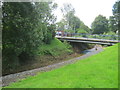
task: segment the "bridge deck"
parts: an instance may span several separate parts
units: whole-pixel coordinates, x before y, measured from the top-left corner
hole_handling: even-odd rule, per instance
[[[120,41],[118,40],[113,40],[99,39],[89,38],[75,37],[61,37],[57,36],[55,37],[61,40],[64,40],[72,42],[81,42],[90,43],[103,44],[111,45],[112,44],[119,43]]]

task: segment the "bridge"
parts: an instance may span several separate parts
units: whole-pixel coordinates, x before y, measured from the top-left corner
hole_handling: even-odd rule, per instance
[[[80,42],[84,43],[95,44],[108,45],[113,45],[120,42],[119,40],[110,40],[102,39],[98,39],[94,38],[96,39],[92,38],[88,38],[78,37],[68,37],[64,36],[66,37],[57,36],[55,37],[62,41],[75,42]]]

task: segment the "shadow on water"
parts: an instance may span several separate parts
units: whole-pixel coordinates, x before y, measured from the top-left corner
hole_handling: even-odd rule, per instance
[[[95,51],[95,48],[90,49],[86,50],[85,50],[81,53],[83,54],[87,54],[92,52]]]
[[[82,54],[86,54],[93,51],[88,50],[86,50],[82,52]]]

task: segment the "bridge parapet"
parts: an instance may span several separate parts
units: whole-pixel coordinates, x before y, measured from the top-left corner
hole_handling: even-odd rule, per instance
[[[98,34],[94,34],[80,33],[68,33],[66,32],[61,35],[59,35],[55,34],[58,36],[63,36],[61,37],[65,36],[68,37],[66,36],[71,37],[79,37],[88,38],[101,39],[114,40],[118,40],[119,37],[120,39],[120,36],[118,35],[110,35]]]

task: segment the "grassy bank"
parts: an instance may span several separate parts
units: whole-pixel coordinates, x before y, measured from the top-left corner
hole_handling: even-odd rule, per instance
[[[23,60],[22,58],[23,62],[22,64],[19,64],[19,66],[15,67],[11,70],[8,69],[4,70],[2,74],[5,75],[13,73],[16,73],[24,71],[33,69],[38,68],[49,65],[54,63],[61,62],[59,61],[64,60],[65,57],[69,57],[69,54],[70,56],[73,52],[71,48],[72,48],[71,45],[70,46],[67,42],[63,42],[63,43],[57,39],[56,38],[52,40],[50,44],[44,44],[40,45],[34,57],[29,57],[26,61],[25,63],[24,58]],[[12,63],[11,65],[13,65]]]
[[[94,55],[86,59],[76,62],[77,63],[67,65],[62,67],[58,69],[53,70],[48,72],[40,73],[38,75],[29,77],[25,79],[24,79],[19,82],[14,83],[7,87],[8,88],[117,88],[118,86],[118,45],[116,45],[112,46],[107,48],[106,47],[104,51],[96,55]]]
[[[67,42],[63,42],[63,43],[57,39],[55,38],[56,39],[52,40],[51,44],[43,44],[40,48],[39,46],[38,55],[49,55],[56,56],[63,55],[67,53],[72,53],[71,47],[72,48]]]

